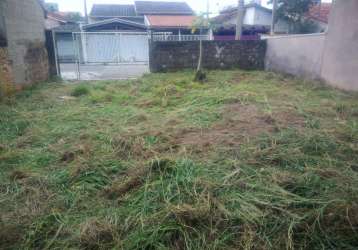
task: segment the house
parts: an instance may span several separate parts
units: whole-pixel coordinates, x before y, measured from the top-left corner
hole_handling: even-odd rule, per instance
[[[47,31],[53,31],[54,37],[51,33],[51,39],[55,38],[57,55],[58,62],[74,62],[75,60],[73,43],[73,39],[72,32],[80,32],[80,24],[73,19],[80,19],[81,17],[79,13],[73,12],[61,12],[57,11],[53,12],[48,11],[45,22],[45,26]]]
[[[191,34],[191,28],[195,18],[195,13],[186,2],[175,2],[141,1],[135,1],[133,5],[95,4],[93,7],[89,16],[90,22],[89,24],[82,27],[84,31],[149,31],[153,33],[165,33],[173,35],[187,35]]]
[[[81,63],[117,63],[143,63],[147,64],[149,59],[149,39],[157,40],[173,40],[177,41],[186,40],[198,40],[198,38],[208,39],[208,29],[204,30],[203,36],[198,36],[198,34],[192,34],[192,27],[196,17],[194,12],[186,2],[140,1],[135,1],[133,5],[123,4],[94,4],[89,15],[89,23],[81,25],[77,27],[66,24],[53,29],[56,37],[58,55],[60,63],[71,62],[75,60]]]
[[[264,7],[257,3],[251,3],[246,5],[245,6],[245,11],[243,23],[244,24],[243,31],[243,39],[258,39],[260,34],[266,34],[270,31],[272,19],[272,10]],[[214,33],[215,39],[220,40],[233,40],[235,37],[237,18],[237,6],[232,8],[228,8],[220,12],[221,13],[217,17],[213,18],[213,22],[217,27]],[[313,33],[324,32],[327,28],[331,4],[329,3],[321,3],[318,1],[310,8],[309,12],[305,16],[306,20],[311,21],[313,27],[311,29]],[[295,33],[287,22],[283,20],[278,20],[275,25],[275,33],[282,34]]]
[[[45,26],[47,30],[50,30],[54,28],[58,27],[62,25],[71,24],[75,24],[81,21],[82,21],[82,17],[80,13],[76,12],[64,12],[54,11],[56,12],[51,11],[47,11],[46,19],[45,22]]]
[[[68,21],[63,13],[55,12],[47,12],[46,18],[45,21],[45,26],[46,30],[51,30],[62,25],[64,25],[68,23],[70,21]]]
[[[46,45],[45,28],[45,11],[40,1],[36,0],[2,0],[0,3],[0,85],[11,82],[18,85],[29,84],[47,80],[49,76],[49,63]]]
[[[245,5],[245,11],[243,21],[243,39],[250,40],[255,39],[259,39],[259,34],[267,34],[270,30],[271,23],[272,17],[272,10],[264,7],[257,3],[251,3]],[[222,10],[218,16],[213,18],[213,22],[217,28],[214,32],[214,36],[215,40],[234,40],[235,38],[236,27],[237,19],[237,7],[233,7]],[[276,31],[280,33],[286,32],[287,28],[287,24],[283,22],[279,22],[276,26]]]

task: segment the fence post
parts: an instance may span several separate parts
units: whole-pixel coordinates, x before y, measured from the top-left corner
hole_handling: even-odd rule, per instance
[[[52,30],[52,36],[54,52],[55,60],[56,72],[57,76],[61,77],[61,73],[58,60],[58,50],[56,40],[56,31]]]

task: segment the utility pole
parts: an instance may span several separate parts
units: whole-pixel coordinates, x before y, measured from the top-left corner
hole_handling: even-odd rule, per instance
[[[209,0],[207,0],[207,18],[208,22],[210,18],[210,4]]]
[[[242,33],[243,27],[244,10],[244,0],[238,0],[238,12],[236,28],[236,33],[235,40],[241,40]]]
[[[84,12],[85,16],[85,21],[87,25],[89,22],[88,14],[87,7],[87,0],[84,0],[84,10],[85,14]]]
[[[275,28],[276,18],[277,4],[277,0],[273,0],[272,18],[271,23],[271,35],[274,35],[275,33]]]

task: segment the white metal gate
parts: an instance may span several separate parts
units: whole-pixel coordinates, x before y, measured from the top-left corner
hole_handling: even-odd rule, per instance
[[[145,69],[143,65],[147,65],[148,69],[149,59],[149,40],[148,33],[144,32],[81,32],[79,33],[73,33],[74,48],[76,56],[77,78],[81,80],[81,76],[90,74],[99,76],[104,74],[102,72],[110,72],[111,76],[98,77],[96,78],[104,79],[123,78],[120,76],[114,76],[115,72],[120,72],[120,69],[133,65],[130,70],[135,71],[139,70],[133,67],[136,65]]]
[[[148,63],[149,59],[149,50],[148,33],[122,32],[88,32],[86,33],[74,33],[79,57],[81,63]]]

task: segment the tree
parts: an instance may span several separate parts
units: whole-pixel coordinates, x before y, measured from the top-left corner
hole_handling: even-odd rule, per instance
[[[292,30],[296,31],[305,30],[305,25],[307,25],[307,21],[305,18],[305,14],[308,12],[312,5],[316,3],[318,1],[312,0],[277,0],[277,8],[275,16],[276,18],[276,23],[279,18],[288,22]],[[269,1],[272,3],[273,1],[274,0]]]
[[[76,12],[71,12],[66,15],[66,20],[70,21],[71,22],[79,22],[83,20],[83,18],[81,14],[82,13]]]
[[[58,12],[59,10],[58,4],[56,3],[44,3],[45,9],[49,12]]]
[[[202,37],[203,29],[209,29],[211,26],[210,20],[209,19],[204,17],[204,15],[202,15],[197,17],[192,25],[192,31],[193,35],[198,29],[199,31],[200,36],[199,43],[199,55],[197,68],[194,80],[197,81],[202,82],[206,79],[206,75],[203,71],[202,69],[203,49],[203,41]]]

